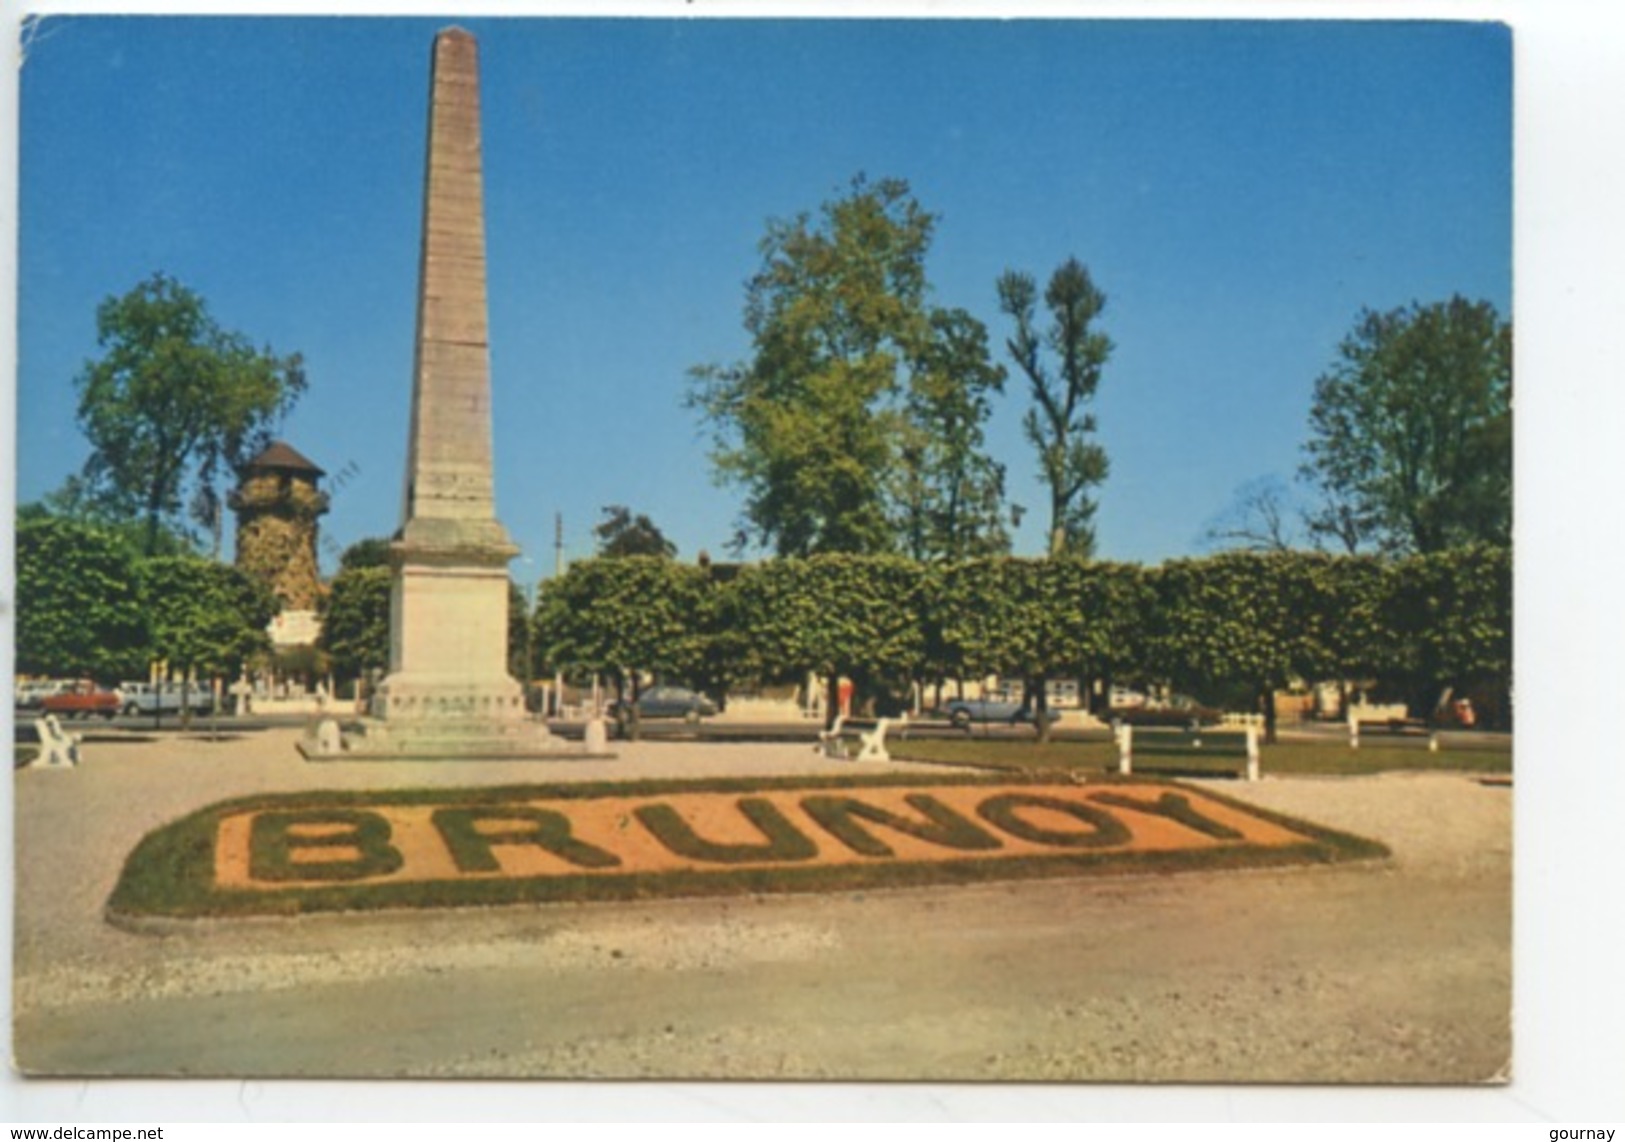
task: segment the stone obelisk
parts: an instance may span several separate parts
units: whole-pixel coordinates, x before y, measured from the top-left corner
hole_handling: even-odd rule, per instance
[[[414,372],[402,525],[390,544],[392,575],[389,673],[371,700],[370,718],[335,751],[313,746],[306,755],[441,758],[507,757],[554,754],[566,747],[526,714],[523,690],[507,671],[509,584],[506,566],[519,551],[495,516],[477,50],[473,35],[455,28],[440,32],[434,43]]]

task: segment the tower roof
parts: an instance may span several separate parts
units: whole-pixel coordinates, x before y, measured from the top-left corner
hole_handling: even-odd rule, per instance
[[[283,441],[273,441],[264,451],[244,465],[244,471],[266,470],[300,472],[312,474],[318,477],[325,475],[323,470]]]

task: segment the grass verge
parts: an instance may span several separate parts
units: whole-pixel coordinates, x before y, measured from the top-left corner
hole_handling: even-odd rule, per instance
[[[1261,748],[1260,769],[1266,775],[1311,776],[1354,776],[1399,771],[1447,771],[1496,774],[1511,774],[1511,750],[1442,748],[1436,753],[1420,747],[1365,745],[1354,751],[1345,744],[1289,742]],[[893,759],[1026,772],[1057,771],[1096,773],[1115,772],[1118,764],[1117,747],[1109,741],[1067,740],[1048,742],[988,739],[919,739],[887,743]],[[1141,776],[1194,777],[1235,775],[1245,769],[1245,750],[1222,735],[1208,734],[1200,749],[1173,735],[1159,741],[1153,734],[1136,734],[1133,749],[1133,771]]]
[[[251,796],[210,805],[147,835],[131,853],[106,908],[111,921],[148,917],[198,918],[392,908],[454,907],[547,902],[832,891],[1026,878],[1332,863],[1385,857],[1389,851],[1379,843],[1278,814],[1203,790],[1199,795],[1293,830],[1305,839],[1300,843],[1276,846],[1241,844],[1199,850],[1150,852],[1072,851],[1027,856],[829,865],[722,867],[673,871],[334,884],[242,891],[217,887],[213,870],[217,824],[226,815],[259,808],[286,811],[391,805],[498,806],[536,800],[564,801],[613,795],[619,797],[704,792],[747,794],[772,789],[819,791],[985,785],[1002,788],[1036,783],[1011,774],[920,779],[916,776],[685,781],[510,786],[477,789],[319,792]],[[1105,779],[1100,784],[1131,786],[1142,782]]]

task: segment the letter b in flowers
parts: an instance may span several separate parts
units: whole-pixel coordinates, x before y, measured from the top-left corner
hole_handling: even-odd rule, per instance
[[[391,824],[379,814],[361,810],[330,809],[259,813],[253,820],[250,845],[251,876],[256,880],[269,882],[348,881],[388,875],[402,867],[403,855],[390,842]]]

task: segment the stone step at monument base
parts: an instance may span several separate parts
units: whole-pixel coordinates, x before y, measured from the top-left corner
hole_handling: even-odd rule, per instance
[[[602,729],[579,742],[554,736],[540,723],[475,721],[392,722],[369,717],[345,722],[342,726],[336,719],[328,718],[313,722],[298,745],[307,761],[447,761],[612,759],[615,755],[607,749]]]
[[[454,725],[459,733],[472,725],[499,726],[527,724],[522,685],[505,674],[488,674],[480,677],[431,675],[419,673],[395,673],[385,679],[372,699],[369,713],[373,719],[384,721],[390,726],[432,727],[438,724]]]

